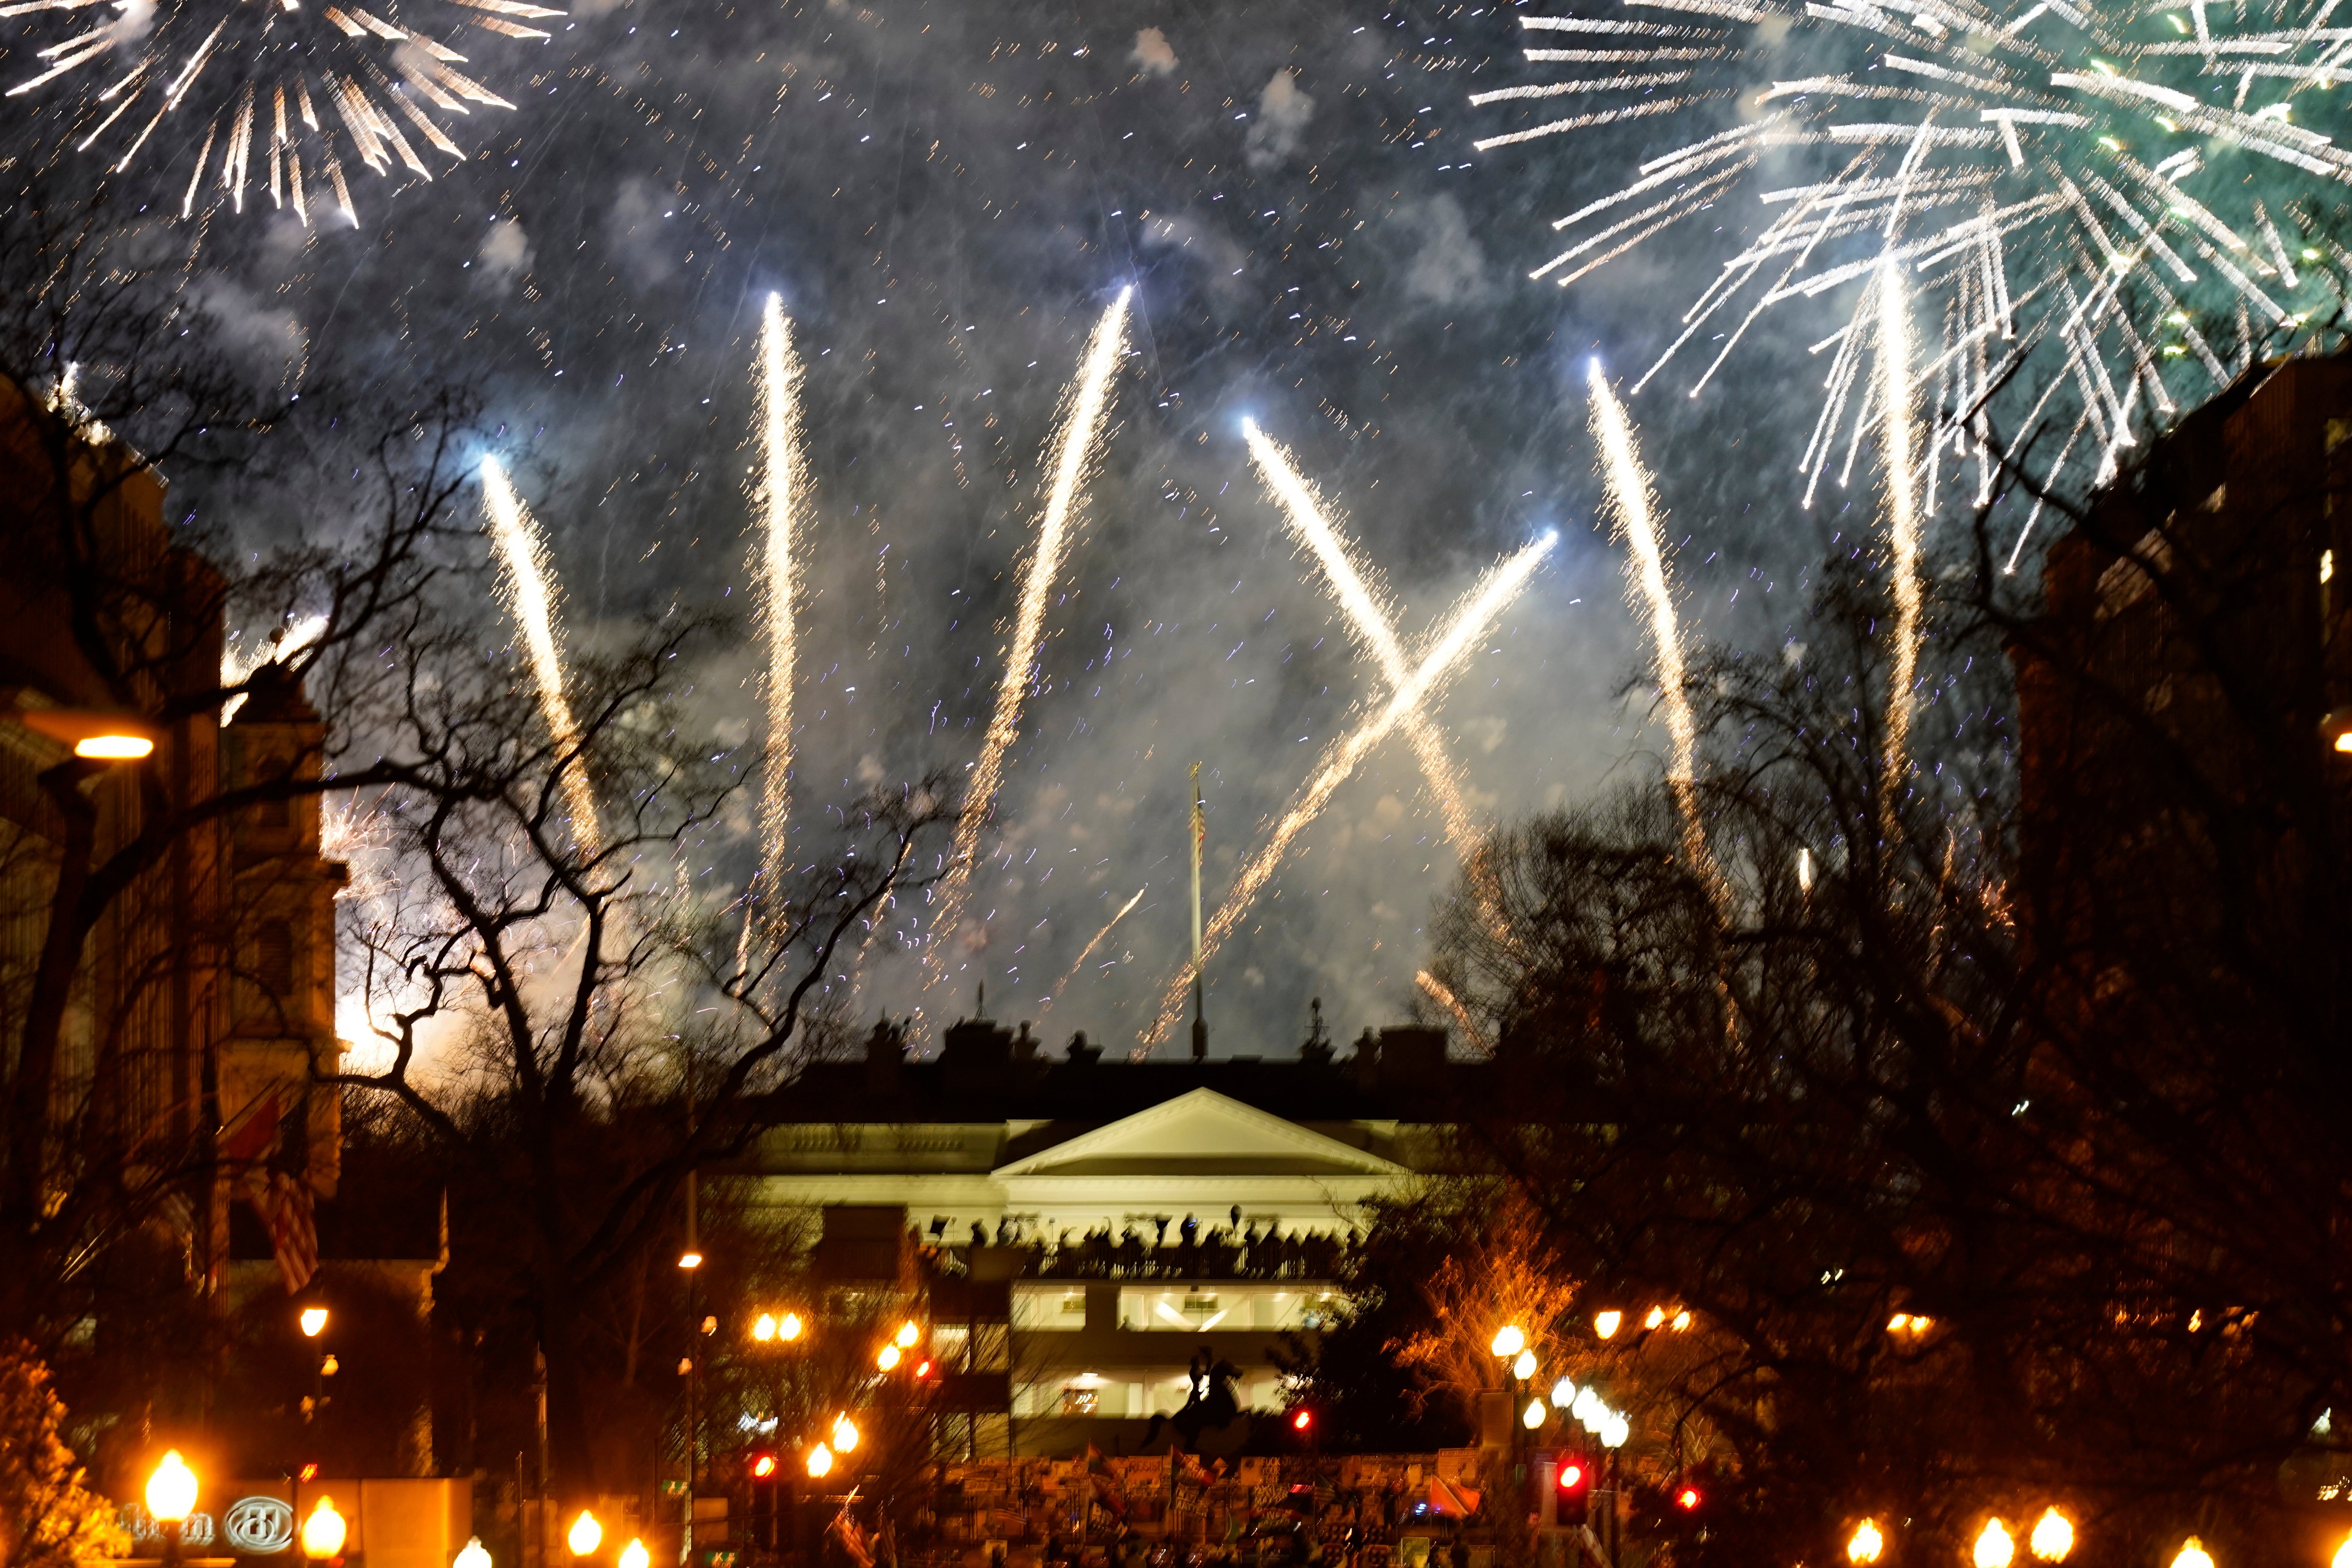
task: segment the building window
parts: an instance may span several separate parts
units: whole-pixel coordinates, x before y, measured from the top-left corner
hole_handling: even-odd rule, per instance
[[[1119,1289],[1118,1317],[1121,1327],[1132,1331],[1197,1333],[1212,1331],[1312,1330],[1324,1326],[1338,1300],[1337,1293],[1327,1289],[1221,1283],[1213,1289],[1129,1287]]]
[[[293,939],[290,922],[281,920],[262,921],[256,931],[254,976],[257,984],[271,998],[282,1002],[289,998],[294,987]]]
[[[1083,1288],[1017,1285],[1013,1289],[1012,1301],[1012,1320],[1013,1326],[1025,1332],[1082,1330],[1086,1325],[1086,1295]]]
[[[1089,1387],[1065,1387],[1061,1392],[1061,1404],[1060,1414],[1065,1416],[1091,1416],[1097,1414],[1098,1400],[1098,1390]]]

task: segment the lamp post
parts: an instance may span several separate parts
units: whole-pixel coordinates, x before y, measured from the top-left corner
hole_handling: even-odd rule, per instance
[[[168,1451],[147,1482],[144,1495],[149,1513],[161,1526],[163,1539],[163,1568],[178,1568],[184,1523],[194,1510],[198,1492],[198,1479],[176,1449]]]
[[[318,1343],[330,1321],[329,1309],[322,1304],[312,1304],[299,1311],[298,1321],[301,1333],[311,1342],[314,1376],[314,1391],[303,1412],[306,1424],[323,1414],[325,1380],[335,1359],[330,1353],[321,1353],[322,1348]]]

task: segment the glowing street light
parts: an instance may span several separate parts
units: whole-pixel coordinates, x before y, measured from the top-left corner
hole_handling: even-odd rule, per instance
[[[329,1320],[329,1310],[322,1306],[311,1306],[302,1310],[298,1317],[301,1332],[308,1338],[316,1339],[323,1331]]]
[[[1544,1424],[1549,1415],[1545,1403],[1539,1398],[1530,1400],[1523,1415],[1522,1421],[1526,1428],[1531,1431],[1539,1429]]]
[[[1865,1519],[1857,1525],[1846,1546],[1846,1554],[1850,1563],[1859,1565],[1875,1563],[1882,1554],[1885,1543],[1883,1533],[1874,1520]]]
[[[1527,1348],[1527,1341],[1523,1331],[1516,1325],[1506,1325],[1496,1333],[1490,1346],[1492,1352],[1498,1358],[1515,1357]]]
[[[1996,1518],[1989,1520],[1973,1544],[1971,1560],[1974,1568],[2008,1568],[2014,1556],[2013,1539],[2001,1519]]]
[[[703,1261],[703,1256],[698,1250],[690,1248],[681,1254],[677,1262],[677,1267],[682,1269],[692,1270],[699,1268]]]
[[[834,1455],[824,1444],[820,1443],[812,1449],[806,1459],[806,1471],[812,1479],[820,1479],[827,1475],[833,1468]]]
[[[788,1312],[780,1320],[778,1326],[778,1336],[785,1342],[798,1341],[803,1331],[803,1321],[797,1313]]]
[[[2191,1536],[2186,1539],[2171,1563],[2170,1568],[2214,1568],[2213,1560],[2203,1547],[2200,1538]]]
[[[1531,1350],[1522,1350],[1513,1363],[1511,1369],[1515,1377],[1523,1382],[1534,1378],[1538,1368],[1537,1357]]]
[[[900,1350],[897,1344],[886,1342],[877,1352],[877,1363],[879,1369],[886,1373],[891,1371],[898,1364],[901,1355]]]
[[[1622,1321],[1622,1313],[1615,1310],[1607,1310],[1596,1314],[1593,1321],[1595,1331],[1598,1337],[1605,1341],[1613,1337]]]
[[[846,1415],[838,1415],[831,1429],[832,1448],[837,1453],[845,1454],[853,1451],[857,1446],[860,1436],[858,1430]]]
[[[2043,1563],[2059,1563],[2068,1555],[2074,1543],[2074,1532],[2071,1521],[2053,1505],[2037,1521],[2030,1536],[2029,1544],[2033,1556]],[[2352,1568],[2352,1561],[2338,1563],[2336,1568]]]
[[[595,1552],[603,1538],[603,1527],[591,1511],[583,1510],[571,1525],[566,1536],[566,1542],[573,1557],[585,1557]]]
[[[896,1334],[894,1342],[900,1349],[910,1349],[917,1343],[919,1337],[919,1326],[910,1320],[902,1323]]]
[[[472,1537],[453,1561],[453,1568],[493,1568],[492,1557],[478,1537]]]
[[[1578,1387],[1570,1377],[1563,1376],[1556,1382],[1551,1390],[1550,1402],[1555,1409],[1570,1410],[1578,1397]]]
[[[347,1539],[348,1526],[343,1517],[334,1508],[331,1498],[321,1495],[310,1517],[304,1521],[300,1532],[300,1544],[305,1558],[320,1561],[336,1557],[341,1553]]]
[[[193,1510],[198,1491],[198,1479],[176,1449],[168,1451],[146,1484],[145,1499],[150,1514],[160,1523],[175,1525],[184,1522]]]
[[[650,1553],[641,1539],[633,1538],[623,1549],[618,1559],[618,1568],[650,1568]]]
[[[2331,1561],[2331,1568],[2352,1568],[2352,1535],[2348,1535],[2338,1547]]]
[[[769,1342],[775,1339],[778,1330],[777,1321],[772,1313],[761,1312],[756,1320],[751,1330],[754,1340],[761,1342]]]
[[[157,1521],[163,1532],[163,1568],[178,1568],[183,1524],[193,1510],[198,1492],[198,1479],[176,1449],[168,1451],[146,1484],[144,1495],[150,1515]]]

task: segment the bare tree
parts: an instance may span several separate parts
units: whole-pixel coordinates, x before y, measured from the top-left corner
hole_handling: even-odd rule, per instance
[[[9,563],[0,579],[1,656],[18,714],[39,703],[96,710],[156,741],[150,761],[124,767],[71,755],[10,776],[0,847],[11,942],[0,985],[6,1130],[0,1172],[0,1324],[47,1349],[89,1310],[89,1270],[113,1243],[173,1197],[192,1198],[214,1168],[208,1053],[193,1037],[179,1051],[205,1068],[163,1088],[163,1115],[142,1111],[108,1074],[64,1072],[65,1034],[103,931],[136,932],[110,951],[115,1011],[163,1009],[184,1033],[194,1004],[173,990],[194,967],[224,968],[236,942],[184,890],[238,814],[365,783],[373,773],[342,766],[381,690],[377,649],[417,623],[428,588],[446,563],[472,396],[448,389],[398,407],[305,376],[299,355],[263,363],[181,279],[140,254],[152,239],[75,212],[34,189],[0,211],[0,513]],[[316,742],[231,784],[215,761],[225,708],[256,691],[300,689],[330,718]],[[169,487],[234,472],[304,522],[299,534],[241,541],[191,514],[164,524]],[[279,639],[226,668],[222,633],[226,626],[277,626]]]
[[[927,881],[916,856],[949,815],[936,781],[856,803],[835,844],[756,919],[703,880],[743,780],[744,756],[706,752],[685,709],[686,674],[719,626],[682,614],[663,618],[619,655],[580,661],[569,684],[574,731],[559,738],[545,728],[525,665],[467,654],[460,638],[412,647],[397,744],[402,779],[370,798],[383,841],[383,893],[351,902],[345,950],[370,1000],[381,1063],[339,1081],[399,1100],[475,1187],[500,1193],[516,1243],[507,1277],[544,1357],[554,1489],[569,1499],[597,1487],[586,1303],[643,1265],[659,1237],[677,1235],[679,1194],[691,1172],[738,1154],[771,1122],[795,1068],[835,1037],[823,1014],[838,962],[876,936],[890,900]],[[570,816],[574,769],[593,782],[595,821]]]

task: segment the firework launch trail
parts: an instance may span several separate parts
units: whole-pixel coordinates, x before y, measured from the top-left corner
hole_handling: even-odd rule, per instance
[[[1726,899],[1723,879],[1708,846],[1696,790],[1696,728],[1686,688],[1685,654],[1656,518],[1654,483],[1641,458],[1625,411],[1610,388],[1597,359],[1588,364],[1591,425],[1600,453],[1606,500],[1612,519],[1629,548],[1626,573],[1628,597],[1637,615],[1646,612],[1655,652],[1660,693],[1671,744],[1666,779],[1683,824],[1685,856],[1692,870],[1705,880],[1719,909]]]
[[[583,853],[593,856],[599,850],[601,831],[595,798],[581,748],[580,733],[567,698],[560,652],[561,619],[549,574],[544,537],[495,458],[485,458],[480,469],[493,538],[502,565],[501,586],[510,612],[523,631],[542,715],[561,754],[561,778],[573,818],[573,834]]]
[[[1921,607],[1919,517],[1913,469],[1915,395],[1911,368],[1910,303],[1897,268],[1891,261],[1883,265],[1877,281],[1878,356],[1885,407],[1883,464],[1887,489],[1890,551],[1895,605],[1881,805],[1882,828],[1891,838],[1902,790],[1908,774],[1907,747],[1914,685],[1916,679]]]
[[[766,636],[767,666],[763,682],[768,741],[761,814],[761,887],[771,900],[781,900],[782,879],[789,864],[793,701],[796,658],[796,601],[800,574],[799,539],[805,527],[808,484],[801,398],[803,371],[779,295],[770,294],[763,312],[758,380],[761,470],[755,495],[762,544],[757,569],[761,619]]]
[[[1291,528],[1314,552],[1330,591],[1374,655],[1391,690],[1410,679],[1410,666],[1393,630],[1394,608],[1387,593],[1366,577],[1371,569],[1359,563],[1325,513],[1324,504],[1312,485],[1298,474],[1286,451],[1251,420],[1244,420],[1243,434],[1264,482],[1276,496]],[[1444,820],[1447,836],[1472,870],[1474,887],[1488,925],[1502,934],[1499,904],[1477,827],[1464,802],[1460,776],[1440,731],[1425,712],[1416,707],[1400,721]]]
[[[1328,749],[1317,770],[1263,846],[1243,866],[1202,937],[1200,962],[1204,964],[1248,911],[1298,834],[1318,816],[1332,795],[1387,734],[1433,696],[1475,640],[1524,588],[1531,574],[1557,544],[1557,534],[1549,532],[1490,570],[1460,606],[1418,665],[1347,738]],[[1179,1018],[1196,967],[1189,962],[1166,985],[1154,1022],[1141,1036],[1145,1049],[1157,1048]]]
[[[1019,732],[1025,698],[1034,679],[1049,595],[1060,574],[1072,531],[1071,517],[1084,487],[1099,462],[1102,437],[1108,420],[1110,386],[1123,354],[1132,287],[1123,289],[1101,319],[1087,343],[1077,377],[1066,394],[1048,449],[1056,452],[1046,501],[1024,578],[1013,636],[1007,648],[994,709],[962,805],[950,865],[938,890],[928,959],[935,977],[944,972],[969,889],[981,835],[992,820],[1006,752]]]
[[[1047,1006],[1056,1000],[1070,981],[1084,965],[1092,953],[1123,919],[1138,906],[1148,889],[1148,883],[1131,897],[1086,945],[1048,994]]]

